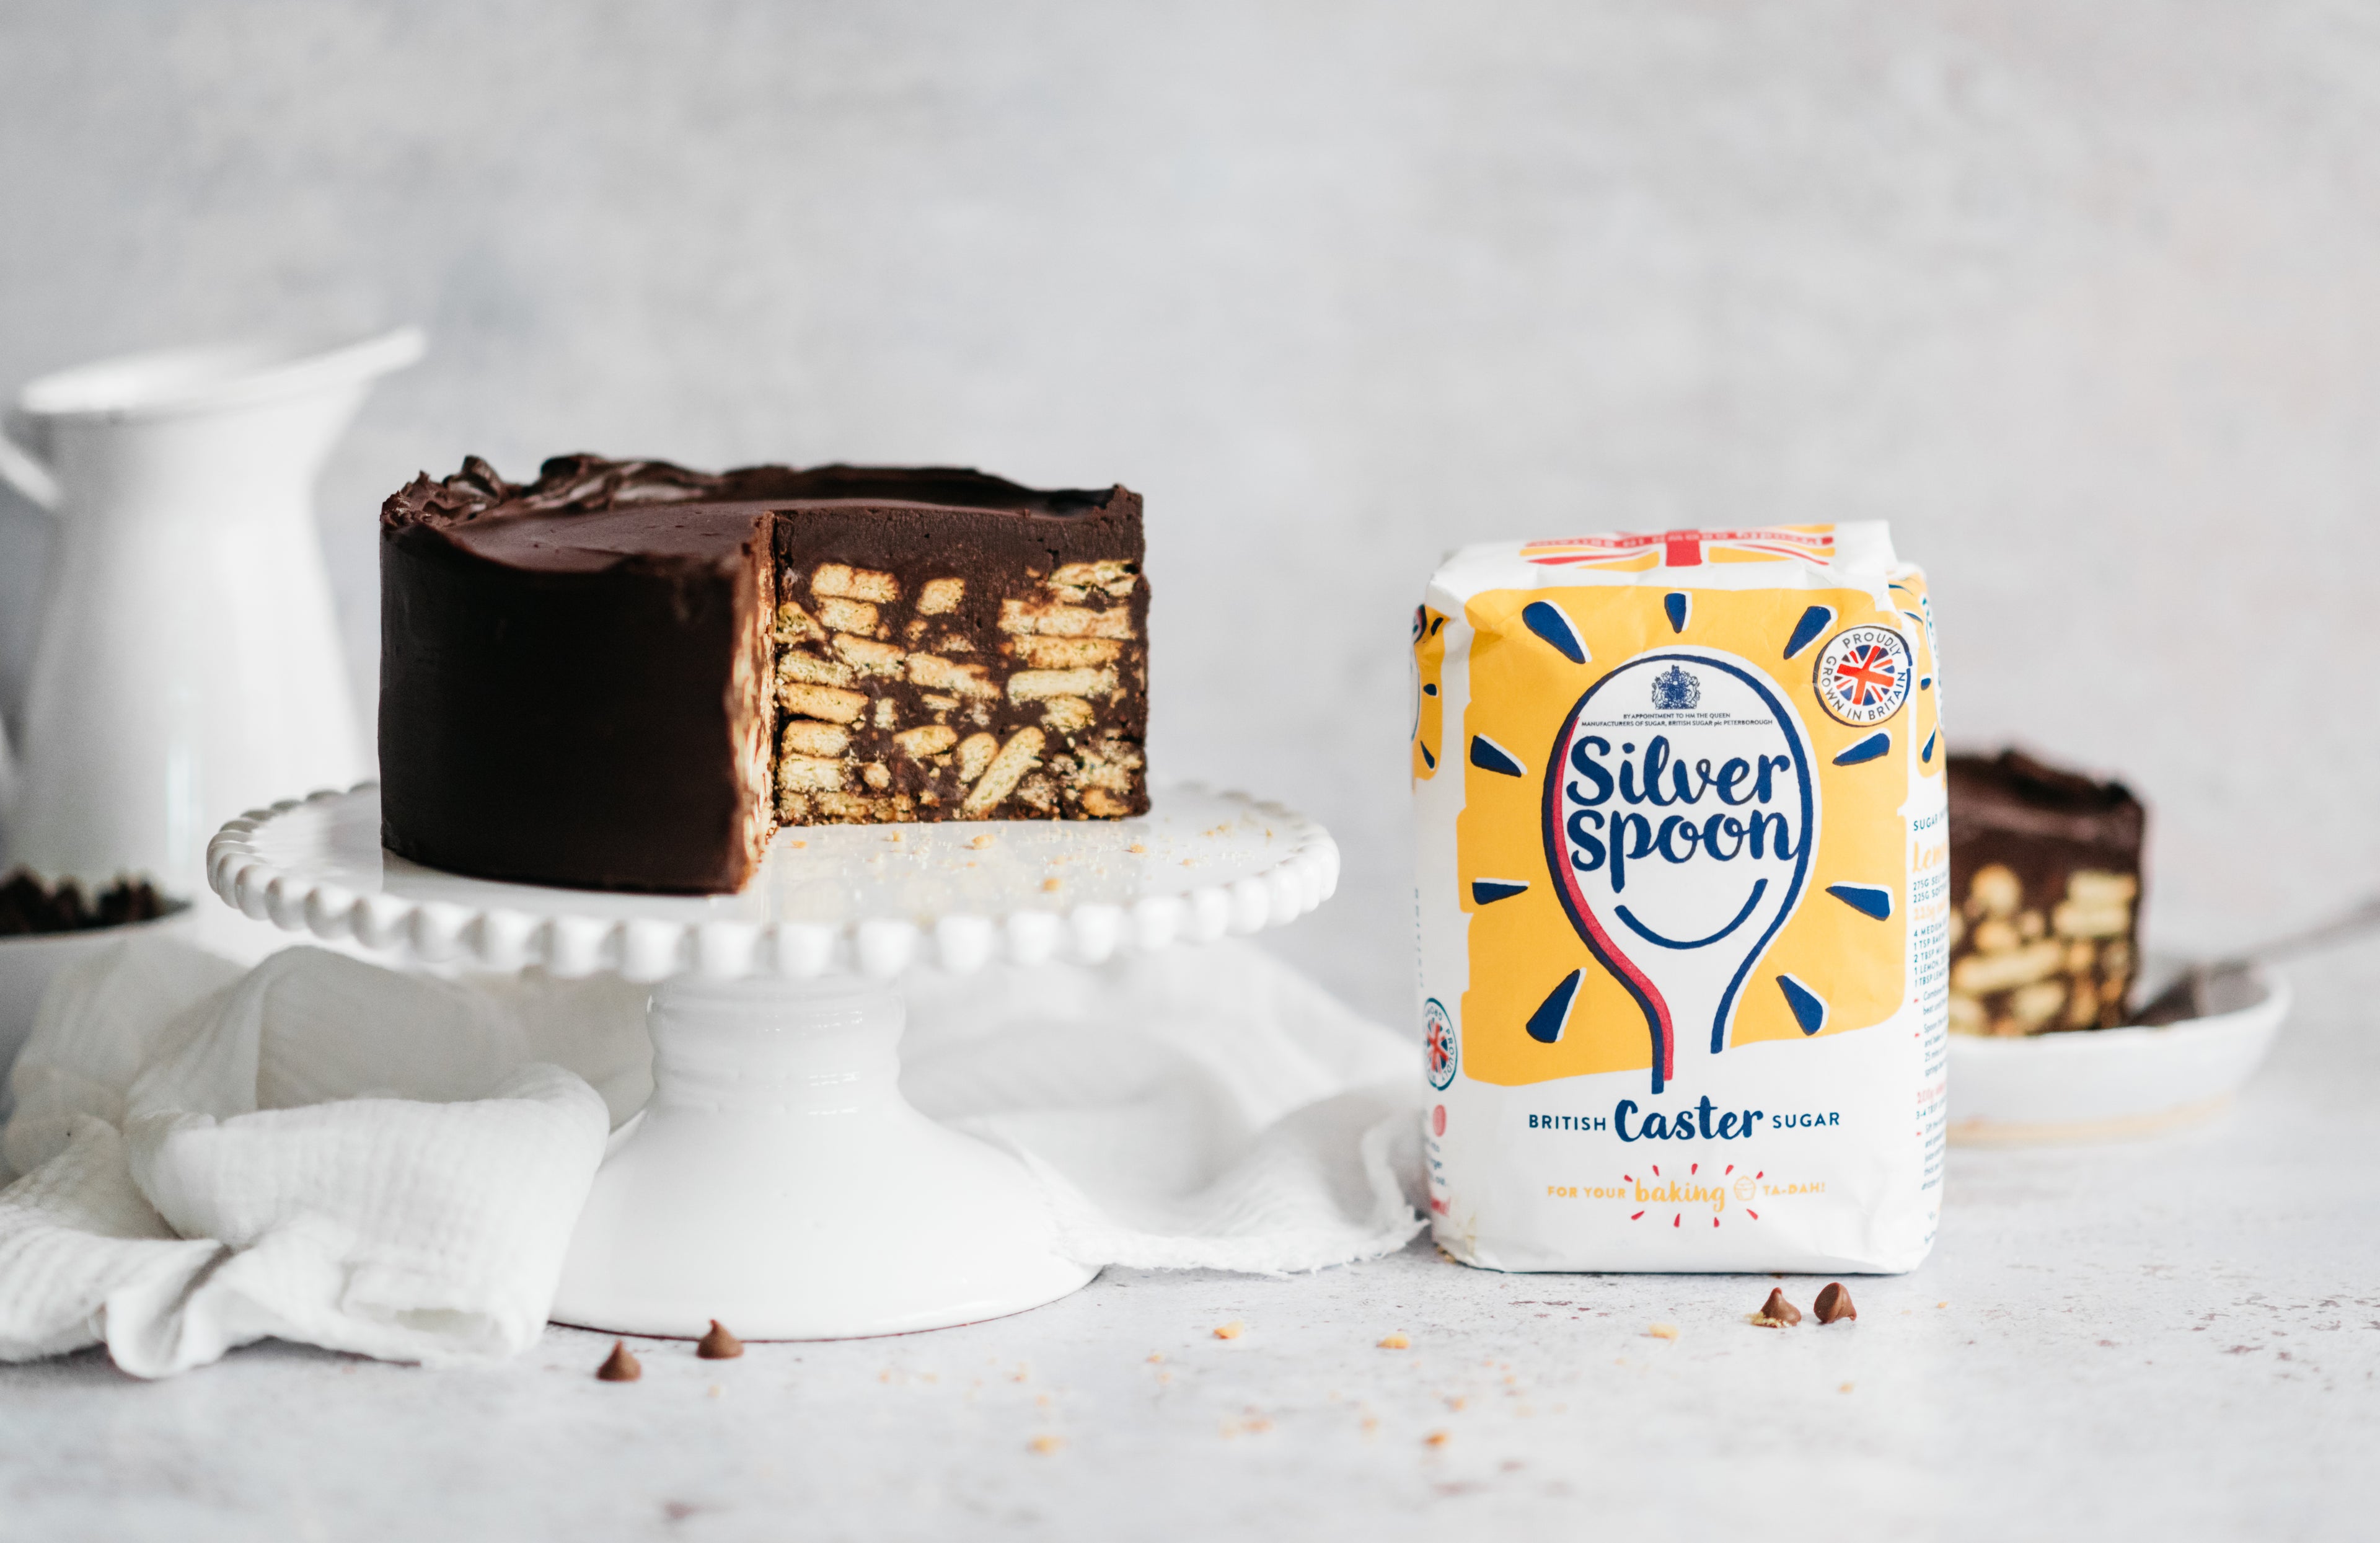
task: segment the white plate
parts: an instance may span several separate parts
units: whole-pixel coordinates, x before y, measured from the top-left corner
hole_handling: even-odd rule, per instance
[[[2259,971],[2215,984],[2215,1014],[2168,1026],[2054,1033],[2027,1038],[1949,1037],[1949,1138],[1956,1145],[2007,1145],[2121,1139],[2196,1123],[2219,1112],[2262,1063],[2291,1002],[2286,983]]]

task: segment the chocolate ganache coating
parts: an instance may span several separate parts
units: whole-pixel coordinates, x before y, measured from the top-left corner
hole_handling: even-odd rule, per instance
[[[1038,492],[966,469],[754,467],[719,473],[581,455],[549,459],[536,482],[514,485],[476,456],[447,480],[419,477],[383,505],[381,752],[383,840],[390,851],[423,864],[487,877],[584,887],[703,893],[735,890],[751,877],[777,821],[1088,816],[1144,810],[1145,651],[1126,670],[995,678],[966,657],[1051,647],[1013,611],[1020,586],[1082,572],[1131,575],[1130,593],[1095,624],[1146,649],[1139,497],[1124,490]],[[1068,697],[1072,735],[990,721],[1002,686],[1026,693],[1051,681],[1103,690],[1096,707]],[[785,756],[803,789],[779,787],[780,713],[787,720]],[[988,728],[1009,735],[998,775],[989,770]],[[1043,763],[1073,776],[1062,804]],[[840,759],[811,754],[833,735]]]

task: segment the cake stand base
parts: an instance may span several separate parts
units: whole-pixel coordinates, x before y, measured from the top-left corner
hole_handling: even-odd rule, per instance
[[[1053,1253],[1054,1223],[1038,1185],[1014,1157],[925,1118],[897,1090],[901,1000],[879,982],[850,978],[714,980],[681,976],[657,986],[650,1010],[656,1087],[647,1108],[616,1136],[575,1233],[551,1317],[557,1322],[635,1335],[697,1338],[714,1318],[745,1339],[832,1339],[897,1333],[967,1323],[1022,1311],[1078,1290],[1098,1272]]]
[[[1303,916],[1332,893],[1340,859],[1327,832],[1290,810],[1232,793],[1161,789],[1148,815],[1116,820],[1020,820],[789,828],[780,832],[754,881],[734,896],[541,888],[426,869],[382,850],[379,793],[370,785],[293,799],[227,823],[209,845],[209,883],[250,918],[443,967],[465,963],[504,973],[537,965],[566,978],[605,971],[658,986],[651,1009],[657,1090],[596,1175],[551,1313],[559,1321],[641,1335],[698,1336],[712,1318],[749,1338],[849,1338],[950,1326],[1021,1311],[1079,1289],[1096,1272],[1060,1257],[1043,1192],[1014,1158],[925,1119],[900,1099],[896,1079],[902,1009],[888,982],[927,964],[962,974],[995,961],[1028,967],[1253,933]]]

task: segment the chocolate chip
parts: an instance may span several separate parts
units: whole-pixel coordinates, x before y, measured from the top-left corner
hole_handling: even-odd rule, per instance
[[[1840,1282],[1829,1283],[1819,1292],[1814,1303],[1814,1311],[1820,1324],[1830,1324],[1838,1321],[1856,1319],[1856,1309],[1847,1290]]]
[[[712,1319],[708,1332],[698,1343],[697,1353],[701,1359],[725,1359],[740,1357],[744,1353],[744,1346],[741,1341],[725,1330],[719,1320]]]
[[[1755,1317],[1755,1321],[1766,1326],[1779,1327],[1798,1324],[1803,1318],[1803,1314],[1782,1295],[1781,1290],[1773,1288],[1767,1300]]]
[[[614,1346],[609,1356],[597,1370],[596,1377],[601,1380],[625,1382],[638,1380],[641,1376],[641,1364],[628,1350],[624,1341],[615,1341]]]

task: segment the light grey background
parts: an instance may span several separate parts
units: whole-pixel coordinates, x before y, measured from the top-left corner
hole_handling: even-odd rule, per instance
[[[2307,917],[2368,885],[2380,863],[2373,647],[2380,638],[2380,11],[2290,0],[1807,4],[791,5],[27,5],[0,10],[0,383],[107,352],[274,330],[420,321],[434,355],[380,393],[322,483],[321,517],[359,679],[375,669],[374,506],[410,474],[481,452],[513,476],[577,447],[715,465],[760,459],[962,462],[1046,484],[1124,480],[1148,494],[1157,590],[1156,769],[1261,789],[1325,818],[1348,857],[1341,897],[1283,943],[1378,1014],[1409,1017],[1404,627],[1424,576],[1458,541],[1603,527],[1886,516],[1937,584],[1953,735],[1972,745],[2010,738],[2129,776],[2154,803],[2158,931],[2203,945]],[[46,529],[16,501],[0,504],[0,697],[21,689]]]

